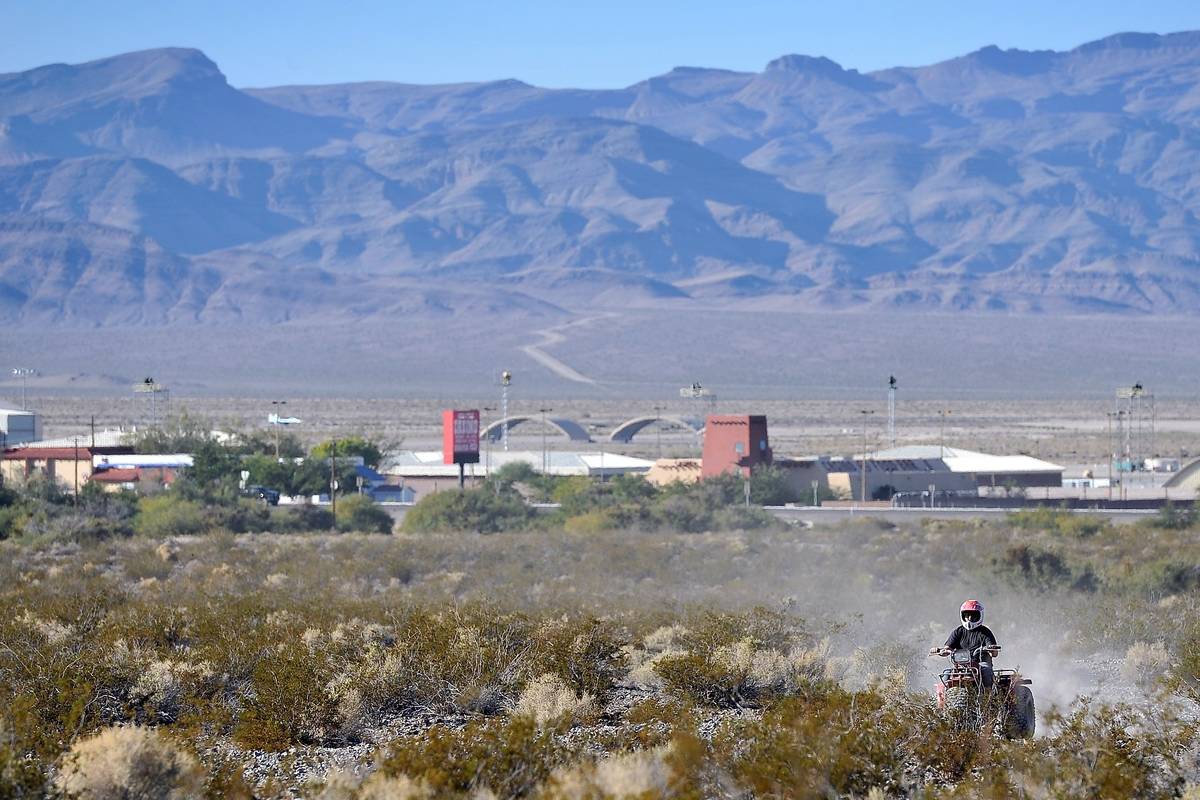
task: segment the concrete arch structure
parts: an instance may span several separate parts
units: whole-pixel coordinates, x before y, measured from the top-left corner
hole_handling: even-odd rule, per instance
[[[608,437],[610,441],[628,443],[639,433],[646,428],[657,423],[687,429],[702,436],[704,428],[704,421],[700,418],[685,416],[667,415],[669,416],[647,416],[637,417],[627,420],[616,427]]]
[[[1183,466],[1178,473],[1173,476],[1164,484],[1164,488],[1169,489],[1179,489],[1196,491],[1200,489],[1200,457]]]
[[[544,419],[539,415],[513,415],[493,422],[485,427],[481,433],[481,437],[485,437],[494,442],[502,440],[504,426],[507,425],[509,431],[523,423],[530,422],[541,423]],[[545,425],[559,432],[567,437],[572,441],[581,442],[592,442],[591,437],[580,424],[570,419],[558,417],[544,417]]]

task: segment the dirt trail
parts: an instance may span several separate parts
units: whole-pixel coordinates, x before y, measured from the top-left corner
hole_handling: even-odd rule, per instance
[[[613,318],[619,316],[611,311],[574,320],[535,332],[541,337],[541,341],[523,346],[522,351],[531,358],[557,375],[572,382],[595,385],[597,381],[583,374],[564,362],[546,352],[543,348],[564,342],[568,339],[562,332],[568,329],[583,326],[600,320]]]

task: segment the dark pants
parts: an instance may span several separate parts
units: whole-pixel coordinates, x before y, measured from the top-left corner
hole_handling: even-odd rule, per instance
[[[984,688],[989,690],[993,687],[994,681],[994,675],[992,665],[989,663],[985,662],[980,664],[981,677]]]

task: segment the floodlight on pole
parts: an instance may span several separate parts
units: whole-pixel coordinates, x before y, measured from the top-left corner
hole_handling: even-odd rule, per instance
[[[27,410],[27,379],[38,374],[37,370],[33,368],[24,367],[12,368],[12,374],[21,379],[21,410]]]
[[[151,414],[151,425],[158,425],[157,400],[157,395],[164,394],[169,404],[169,390],[164,385],[157,383],[153,377],[146,377],[140,382],[133,385],[133,391],[137,394],[146,394],[150,396]]]
[[[512,373],[508,370],[503,370],[500,375],[501,393],[501,417],[502,421],[501,434],[503,449],[506,453],[509,449],[509,443],[508,430],[509,426],[508,417],[508,400],[509,390],[512,380]]]
[[[896,403],[896,394],[898,387],[896,376],[889,376],[888,413],[888,435],[891,447],[896,447],[895,421]]]

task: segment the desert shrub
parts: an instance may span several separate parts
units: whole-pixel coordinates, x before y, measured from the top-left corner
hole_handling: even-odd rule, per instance
[[[1200,584],[1200,565],[1192,561],[1174,557],[1164,557],[1140,563],[1114,581],[1114,588],[1156,599],[1172,595],[1193,592]]]
[[[380,763],[380,773],[387,777],[406,776],[429,786],[436,797],[455,797],[486,789],[503,798],[527,796],[558,767],[567,761],[571,753],[561,739],[561,731],[552,726],[540,728],[526,715],[507,719],[473,722],[458,730],[436,725],[421,739],[406,740],[392,745]]]
[[[800,497],[800,490],[791,484],[786,470],[773,466],[755,468],[750,479],[750,500],[753,505],[781,505],[797,501]]]
[[[992,559],[992,571],[1037,591],[1047,591],[1065,589],[1080,591],[1093,591],[1097,585],[1097,579],[1090,565],[1072,565],[1059,553],[1031,544],[1015,544],[1007,547],[1002,555]]]
[[[142,728],[109,728],[76,743],[64,758],[62,768],[55,780],[56,787],[67,796],[84,800],[187,800],[200,796],[204,785],[204,772],[193,757],[175,746],[159,733]]]
[[[665,747],[610,755],[595,761],[587,761],[555,771],[537,794],[538,800],[600,800],[624,798],[664,798],[670,796],[675,773],[668,759],[669,752]]]
[[[337,527],[341,530],[374,533],[392,533],[395,523],[391,515],[374,503],[370,498],[363,495],[352,495],[339,502],[337,512]]]
[[[300,504],[275,513],[273,526],[277,531],[286,532],[328,531],[334,527],[334,520],[332,512],[323,506]]]
[[[231,502],[206,509],[209,529],[223,529],[233,533],[259,533],[269,531],[272,526],[272,516],[270,508],[264,503],[247,498],[239,498]]]
[[[211,520],[200,503],[171,493],[161,494],[142,498],[139,503],[139,511],[134,523],[135,532],[141,535],[159,538],[200,534],[211,529]]]
[[[25,514],[23,507],[15,505],[0,506],[0,541],[21,535],[24,528]]]
[[[298,643],[283,643],[258,661],[253,668],[250,696],[246,698],[234,734],[238,742],[247,747],[280,751],[295,743],[320,743],[332,738],[340,728],[337,704],[327,691],[331,670],[324,652],[314,652]]]
[[[0,616],[0,707],[22,708],[29,721],[25,728],[35,727],[39,735],[33,745],[42,755],[52,755],[57,742],[78,732],[91,730],[104,721],[120,717],[124,700],[123,681],[110,667],[104,648],[96,642],[94,634],[112,599],[103,589],[88,581],[80,581],[68,596],[43,595],[32,600],[25,608],[8,607],[10,612]]]
[[[506,491],[495,493],[486,488],[466,490],[451,490],[425,495],[406,513],[403,530],[411,532],[460,532],[469,531],[488,533],[522,529],[532,520],[534,512],[514,493]]]
[[[1014,528],[1032,531],[1043,531],[1081,538],[1094,535],[1108,527],[1108,521],[1100,517],[1075,513],[1046,506],[1018,511],[1008,514],[1008,522]]]
[[[1185,628],[1174,648],[1174,662],[1168,674],[1169,685],[1178,693],[1196,703],[1200,703],[1200,625],[1193,619]]]
[[[1178,505],[1172,502],[1166,502],[1153,518],[1143,521],[1141,525],[1154,529],[1175,531],[1186,530],[1194,526],[1200,518],[1197,514],[1196,505]]]
[[[746,506],[743,478],[730,474],[707,478],[693,484],[671,484],[661,490],[653,509],[653,518],[658,528],[686,532],[699,532],[715,530],[748,529],[767,527],[775,523],[775,518],[755,504],[754,483],[751,479],[751,506]],[[764,485],[769,488],[775,484],[769,480]]]
[[[1178,797],[1186,783],[1189,766],[1187,756],[1196,734],[1187,723],[1167,717],[1152,718],[1127,706],[1097,706],[1080,700],[1066,714],[1050,713],[1047,718],[1054,730],[1053,735],[1037,742],[1041,746],[1016,764],[1031,795],[1054,797],[1135,797],[1156,800]]]
[[[569,533],[575,533],[579,534],[594,533],[619,527],[612,514],[605,510],[596,509],[567,517],[563,522],[563,529]]]
[[[1162,642],[1147,643],[1137,642],[1128,648],[1121,669],[1122,678],[1146,690],[1151,689],[1166,673],[1170,666],[1170,656]]]
[[[561,721],[581,721],[595,716],[599,710],[593,697],[586,692],[581,695],[567,685],[557,675],[545,674],[529,682],[521,693],[513,709],[513,714],[531,717],[537,726],[541,727]]]
[[[603,702],[627,669],[626,641],[614,624],[607,620],[590,619],[558,620],[544,624],[535,635],[535,644],[532,656],[532,669],[556,676],[579,696],[590,695]]]
[[[385,713],[418,709],[496,714],[515,703],[530,642],[530,625],[524,618],[483,608],[468,607],[437,615],[417,608],[401,610],[385,628],[369,626],[342,638],[342,650],[330,654],[337,665],[325,689],[335,705],[340,737],[353,739],[365,726]],[[330,645],[313,643],[313,647],[329,650]],[[386,631],[386,635],[376,637],[371,631]]]
[[[46,774],[38,760],[29,756],[28,748],[16,728],[30,725],[21,709],[9,707],[0,717],[0,798],[7,800],[20,800],[38,798],[46,796]]]
[[[718,746],[727,751],[735,779],[757,796],[801,798],[862,797],[874,788],[893,792],[902,784],[904,764],[894,743],[903,723],[880,695],[872,692],[849,693],[836,688],[799,699],[786,699],[763,715],[760,721],[732,727]]]
[[[707,613],[692,621],[681,641],[687,652],[663,655],[654,661],[653,670],[661,679],[667,691],[678,698],[706,706],[739,708],[758,705],[769,698],[808,691],[825,681],[825,650],[812,648],[813,642],[800,621],[779,613],[760,608],[743,615]]]

